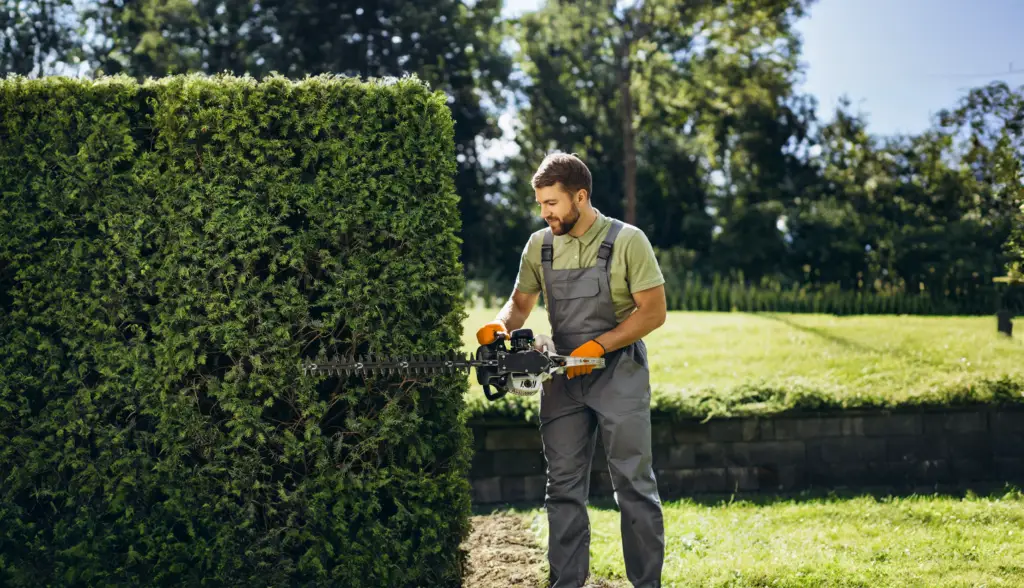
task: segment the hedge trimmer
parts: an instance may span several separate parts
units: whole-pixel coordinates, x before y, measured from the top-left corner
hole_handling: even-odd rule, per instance
[[[479,347],[474,358],[454,351],[440,355],[415,355],[404,357],[380,356],[371,354],[323,363],[307,363],[302,365],[304,374],[326,373],[330,375],[423,375],[441,373],[467,372],[471,368],[476,368],[477,378],[488,400],[497,400],[509,392],[523,397],[540,392],[543,382],[571,367],[584,366],[605,367],[605,359],[565,356],[554,353],[552,344],[543,345],[541,350],[534,348],[535,340],[531,329],[517,329],[507,336],[511,344],[510,350],[505,344],[506,336],[501,332],[493,343]],[[494,394],[489,390],[492,385],[495,389]],[[551,341],[547,337],[541,341]]]

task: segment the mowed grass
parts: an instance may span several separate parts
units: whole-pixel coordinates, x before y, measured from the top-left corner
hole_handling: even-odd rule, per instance
[[[665,586],[692,587],[988,587],[1024,585],[1024,494],[1015,488],[1000,496],[981,497],[969,494],[964,498],[940,495],[880,498],[861,496],[853,498],[769,499],[765,504],[743,501],[703,504],[688,500],[665,503],[666,555],[662,578]],[[613,585],[628,586],[622,556],[618,510],[590,506],[592,528],[591,573],[598,578],[610,580]],[[540,548],[547,549],[547,523],[543,508],[522,512],[522,516],[532,524]]]
[[[839,317],[819,314],[670,312],[665,324],[645,338],[649,354],[654,405],[694,402],[687,410],[699,412],[713,411],[716,399],[733,399],[731,409],[742,408],[738,413],[770,413],[792,402],[784,399],[790,393],[798,404],[801,396],[834,399],[838,404],[895,405],[948,396],[985,397],[987,385],[995,381],[1024,382],[1024,341],[1018,333],[1012,339],[997,333],[994,317],[951,317],[868,315]],[[471,353],[477,349],[476,330],[495,316],[497,309],[469,308],[464,335],[464,350]],[[544,308],[537,307],[524,325],[539,333],[551,333]],[[486,402],[474,376],[471,380],[471,403]]]

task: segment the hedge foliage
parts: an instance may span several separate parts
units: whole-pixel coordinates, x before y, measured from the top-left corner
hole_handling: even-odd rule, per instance
[[[956,407],[1021,408],[1024,404],[1024,378],[1016,375],[1004,375],[963,382],[956,382],[915,395],[886,395],[865,393],[837,394],[835,390],[801,382],[750,381],[728,389],[710,387],[683,394],[654,391],[651,404],[651,418],[675,421],[701,420],[753,416],[774,417],[812,412],[836,412],[855,410],[887,412],[894,411],[943,410]],[[490,421],[539,423],[539,403],[535,397],[507,396],[491,403],[474,395],[467,404],[467,420],[475,423]]]
[[[137,83],[128,78],[0,80],[0,297],[0,585],[457,585],[464,557],[458,546],[468,530],[470,441],[462,420],[466,377],[455,375],[408,383],[397,376],[348,379],[302,376],[300,360],[352,352],[421,353],[458,348],[461,335],[463,274],[459,261],[453,123],[443,95],[413,78],[363,81],[331,76],[302,79],[182,76]]]

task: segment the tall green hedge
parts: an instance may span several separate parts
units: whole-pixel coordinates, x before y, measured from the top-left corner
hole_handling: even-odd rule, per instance
[[[453,122],[443,97],[415,79],[361,81],[329,76],[301,80],[184,76],[137,83],[128,78],[0,80],[0,396],[0,585],[281,585],[414,586],[458,584],[464,556],[458,548],[468,529],[470,440],[461,420],[466,378],[458,375],[408,382],[397,376],[347,379],[302,376],[301,359],[350,353],[424,353],[461,346],[463,276],[458,256]]]

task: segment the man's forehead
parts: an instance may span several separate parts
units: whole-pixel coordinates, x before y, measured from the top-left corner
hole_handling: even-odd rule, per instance
[[[540,188],[535,191],[535,198],[539,201],[541,200],[556,199],[560,198],[565,192],[559,184]]]

